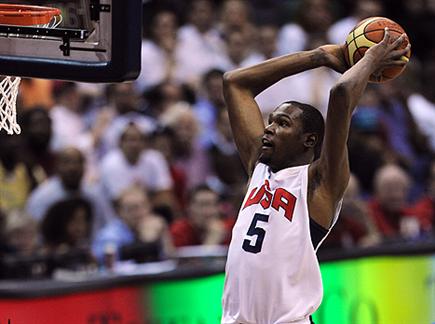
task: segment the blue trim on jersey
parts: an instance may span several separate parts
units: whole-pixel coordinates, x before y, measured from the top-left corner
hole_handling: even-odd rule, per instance
[[[316,251],[320,242],[325,238],[328,233],[328,230],[323,227],[316,222],[315,222],[310,216],[309,221],[311,239],[313,246],[313,247]]]

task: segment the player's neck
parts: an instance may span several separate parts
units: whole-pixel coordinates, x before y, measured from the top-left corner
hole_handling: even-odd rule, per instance
[[[313,162],[313,156],[311,155],[309,156],[301,155],[295,159],[289,160],[285,163],[281,165],[269,165],[271,171],[275,173],[281,170],[293,167],[296,167],[305,165],[309,164]]]

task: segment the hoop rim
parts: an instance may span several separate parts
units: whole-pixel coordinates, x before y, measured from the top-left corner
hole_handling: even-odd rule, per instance
[[[41,25],[48,24],[54,16],[61,16],[61,10],[57,8],[52,7],[40,6],[26,5],[12,4],[0,4],[0,24],[9,25],[26,26],[37,25]]]

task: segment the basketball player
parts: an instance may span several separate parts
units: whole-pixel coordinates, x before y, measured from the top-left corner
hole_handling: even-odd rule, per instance
[[[336,221],[343,195],[349,179],[349,165],[346,145],[352,113],[368,82],[370,75],[377,73],[387,66],[402,66],[406,64],[399,58],[410,49],[398,49],[404,40],[403,36],[392,42],[387,28],[384,39],[378,44],[370,48],[359,62],[346,71],[342,45],[325,45],[313,50],[295,53],[269,60],[254,66],[226,73],[224,79],[224,91],[234,137],[243,163],[250,176],[250,183],[235,226],[228,254],[223,301],[223,315],[221,323],[273,324],[278,323],[310,323],[310,316],[320,305],[323,292],[318,262],[315,253],[320,244]],[[281,104],[269,116],[266,128],[254,97],[284,77],[322,66],[344,73],[330,92],[330,96],[326,126],[320,113],[311,106],[292,101]]]

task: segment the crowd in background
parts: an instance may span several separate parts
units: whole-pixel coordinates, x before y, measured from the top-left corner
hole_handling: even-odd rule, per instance
[[[222,92],[222,76],[225,71],[254,64],[279,55],[312,48],[328,43],[343,43],[347,34],[359,20],[371,16],[387,16],[399,22],[407,31],[412,43],[412,58],[402,77],[383,84],[369,85],[353,117],[348,147],[352,174],[338,222],[321,249],[348,249],[400,242],[419,242],[435,240],[435,74],[435,1],[404,1],[252,0],[213,0],[170,1],[145,1],[142,52],[142,72],[136,81],[116,84],[87,84],[50,80],[22,79],[18,102],[18,113],[22,134],[12,136],[0,131],[0,251],[3,264],[0,277],[18,277],[22,260],[34,260],[27,274],[44,276],[57,267],[80,269],[93,266],[102,267],[114,260],[154,261],[170,258],[180,246],[228,244],[237,213],[245,192],[247,179],[234,144]],[[295,100],[314,105],[326,118],[329,90],[340,75],[324,67],[282,80],[256,98],[265,117],[282,101]]]

